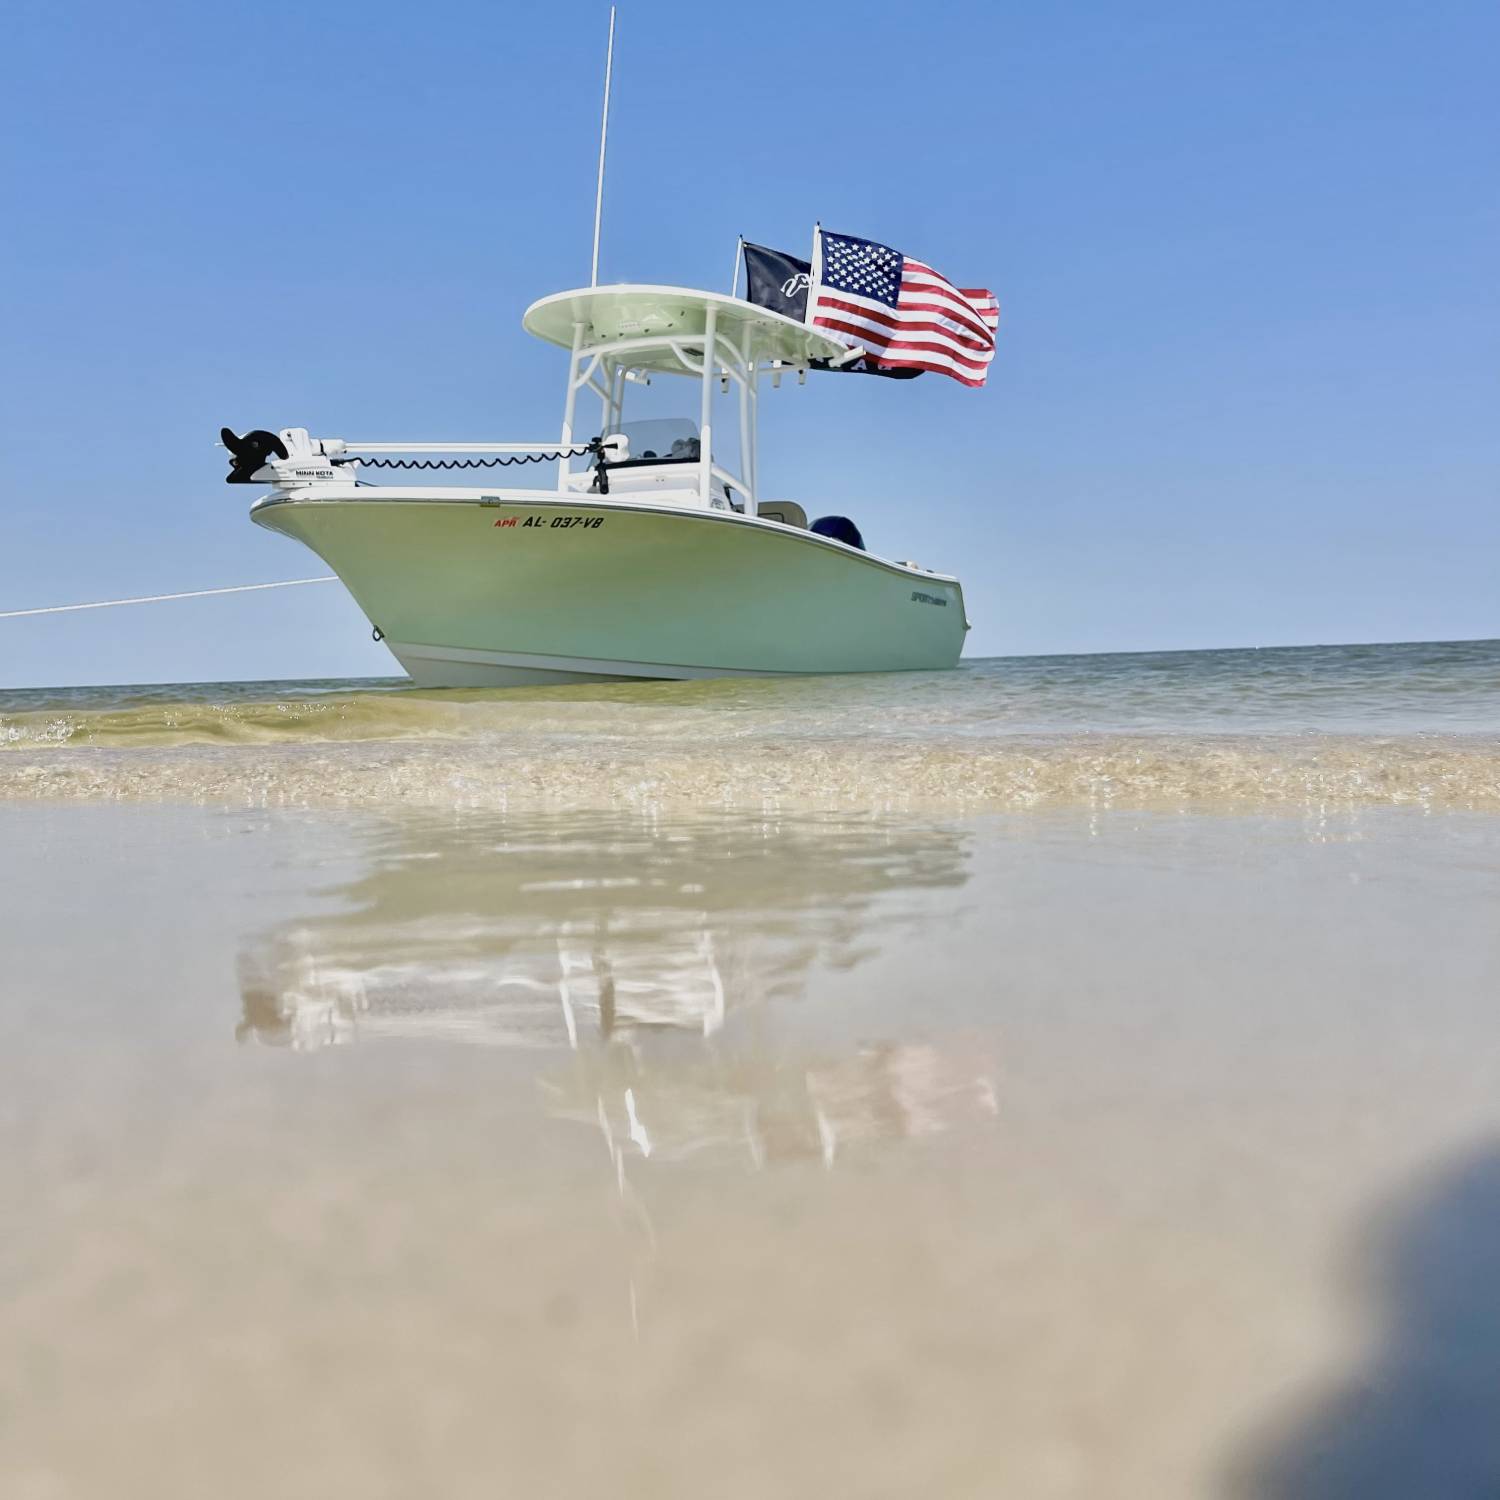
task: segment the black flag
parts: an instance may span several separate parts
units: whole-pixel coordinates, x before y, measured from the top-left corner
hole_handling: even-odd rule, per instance
[[[745,242],[743,246],[747,278],[747,301],[801,322],[805,322],[811,267],[809,262],[779,251]],[[809,363],[810,369],[871,374],[900,379],[914,378],[924,372],[909,368],[882,368],[865,357],[835,367],[827,361],[815,360]]]
[[[788,254],[745,242],[743,249],[747,276],[747,300],[800,322],[805,320],[811,267],[810,262],[798,259]]]

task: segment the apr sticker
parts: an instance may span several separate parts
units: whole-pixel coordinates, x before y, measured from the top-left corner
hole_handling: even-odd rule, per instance
[[[501,517],[493,524],[497,528],[508,528],[525,529],[532,528],[569,529],[573,528],[596,529],[604,524],[604,516],[574,515],[555,516]]]

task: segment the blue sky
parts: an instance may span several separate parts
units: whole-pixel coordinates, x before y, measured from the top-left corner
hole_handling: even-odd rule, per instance
[[[1498,191],[1500,7],[1487,3],[840,4],[748,7],[627,0],[620,17],[601,278],[726,287],[736,234],[804,253],[813,223],[882,239],[1000,297],[1002,334],[989,388],[828,378],[767,398],[761,426],[765,489],[856,517],[875,549],[961,573],[979,655],[1500,635],[1500,195]],[[527,302],[587,278],[606,4],[91,4],[20,2],[0,65],[7,231],[0,243],[6,357],[0,365],[0,609],[305,576],[324,571],[312,555],[246,521],[246,490],[225,487],[217,428],[300,424],[329,435],[445,440],[550,436],[561,418],[561,358],[519,330]],[[394,668],[340,588],[329,587],[0,623],[0,686],[384,673]]]

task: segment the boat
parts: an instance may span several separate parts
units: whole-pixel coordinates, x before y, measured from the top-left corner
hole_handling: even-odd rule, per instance
[[[369,443],[314,438],[301,428],[222,435],[231,453],[230,481],[270,483],[249,513],[256,524],[306,544],[338,575],[411,680],[423,687],[498,687],[626,679],[681,679],[945,669],[958,663],[968,624],[958,578],[868,552],[856,524],[841,515],[809,520],[802,502],[762,498],[757,481],[756,415],[764,387],[804,380],[810,365],[848,360],[851,349],[816,328],[734,296],[669,286],[612,284],[561,292],[531,304],[523,318],[526,331],[568,352],[568,379],[560,439],[536,443]],[[369,483],[363,471],[501,468],[539,462],[557,465],[552,488]],[[680,377],[698,385],[698,418],[626,420],[626,394],[656,379]],[[580,395],[599,399],[597,436],[578,442]],[[719,422],[715,398],[732,387],[731,418]]]
[[[757,422],[761,393],[815,370],[856,369],[866,351],[855,341],[758,296],[735,296],[743,253],[750,290],[752,246],[739,242],[731,294],[662,285],[599,285],[599,248],[615,18],[611,10],[589,286],[544,297],[525,310],[523,328],[569,354],[561,438],[537,443],[368,443],[312,437],[304,427],[220,434],[230,454],[230,483],[268,483],[271,492],[251,505],[251,520],[309,546],[332,568],[411,679],[422,687],[503,687],[617,680],[711,678],[947,669],[958,663],[968,625],[960,582],[952,575],[872,554],[853,520],[838,514],[809,519],[801,499],[766,499],[758,485]],[[696,416],[646,417],[626,413],[627,394],[663,378],[697,383]],[[556,464],[553,487],[445,486],[430,475]],[[377,470],[421,474],[415,483],[374,484],[365,476]],[[600,402],[598,422],[581,424],[579,396]],[[809,276],[793,274],[778,298],[785,305]],[[896,251],[871,243],[865,252],[899,262]]]

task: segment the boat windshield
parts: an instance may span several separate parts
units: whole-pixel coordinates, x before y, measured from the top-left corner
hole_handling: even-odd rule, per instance
[[[699,432],[696,422],[683,418],[660,418],[623,423],[618,431],[629,440],[629,456],[625,463],[698,462],[701,455]]]

